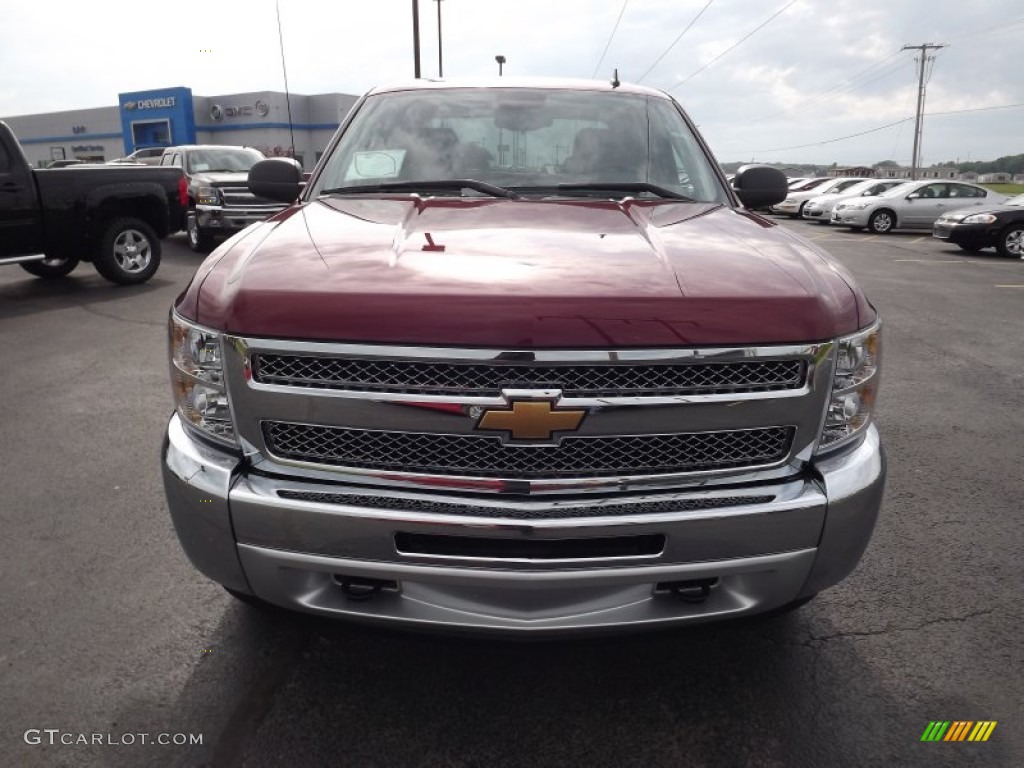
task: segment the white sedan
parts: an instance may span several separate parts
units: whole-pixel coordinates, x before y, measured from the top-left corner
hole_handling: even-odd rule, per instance
[[[812,188],[796,189],[791,188],[784,201],[770,208],[771,213],[785,214],[793,218],[800,217],[805,204],[810,198],[825,194],[838,193],[864,180],[858,177],[836,177],[828,180]]]
[[[947,211],[1001,203],[1007,197],[977,185],[961,182],[916,181],[902,184],[874,197],[858,198],[837,204],[832,211],[831,222],[858,230],[866,227],[875,234],[884,234],[896,229],[931,229],[935,221]]]
[[[830,223],[831,213],[834,206],[851,198],[875,196],[906,182],[896,179],[879,180],[875,179],[868,179],[853,185],[838,193],[818,195],[809,199],[804,206],[801,214],[804,219],[826,224]]]

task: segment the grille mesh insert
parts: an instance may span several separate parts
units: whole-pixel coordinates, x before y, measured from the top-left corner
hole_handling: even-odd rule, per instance
[[[317,388],[421,394],[498,395],[502,388],[561,389],[566,396],[682,395],[736,393],[799,389],[806,379],[806,363],[800,360],[768,360],[678,364],[595,364],[549,365],[494,363],[479,364],[370,359],[261,353],[253,356],[254,380],[261,383]]]
[[[342,504],[366,508],[431,514],[513,519],[551,519],[605,516],[624,516],[682,512],[743,505],[768,503],[774,499],[773,495],[727,497],[623,503],[580,505],[533,508],[510,506],[482,506],[460,503],[408,498],[391,498],[375,496],[321,492],[278,490],[278,496],[286,499],[331,504]]]
[[[565,437],[558,446],[505,446],[498,437],[377,431],[277,422],[263,422],[263,433],[269,451],[278,457],[306,462],[360,468],[445,475],[466,475],[487,477],[542,478],[662,474],[760,466],[781,462],[789,453],[794,433],[793,427],[678,434],[599,437]]]

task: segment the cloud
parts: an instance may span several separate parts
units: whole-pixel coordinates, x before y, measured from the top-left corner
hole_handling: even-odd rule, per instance
[[[915,52],[899,50],[905,43],[948,42],[950,46],[938,52],[928,87],[928,108],[937,111],[1024,102],[1024,82],[1016,65],[1024,16],[1019,0],[932,0],[916,3],[869,0],[840,4],[801,0],[687,82],[679,84],[782,8],[789,0],[716,0],[675,47],[668,48],[708,0],[631,0],[597,75],[606,80],[617,67],[624,81],[637,78],[668,50],[643,83],[670,90],[697,120],[721,160],[749,159],[750,151],[813,143],[858,133],[913,113],[916,91]],[[119,92],[185,84],[200,96],[283,89],[274,1],[264,0],[178,1],[176,17],[195,21],[190,25],[169,24],[166,8],[134,5],[129,13],[77,15],[72,22],[56,23],[50,4],[8,4],[0,32],[0,104],[7,115],[114,105]],[[591,77],[622,7],[622,0],[446,0],[441,4],[445,76],[476,77],[497,75],[496,54],[506,55],[506,76]],[[413,75],[411,10],[408,1],[367,3],[279,0],[289,80],[293,93],[362,92],[374,85],[408,79]],[[1009,128],[1024,121],[1024,110],[1002,110],[927,119],[924,145],[929,156],[988,158],[1022,152],[1020,133]],[[761,158],[788,161],[868,163],[892,156],[909,162],[913,130],[898,126],[849,140]],[[437,4],[421,0],[422,71],[429,78],[437,74]]]

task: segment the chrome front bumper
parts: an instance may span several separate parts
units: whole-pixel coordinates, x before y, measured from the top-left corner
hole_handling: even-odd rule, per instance
[[[886,461],[874,426],[855,449],[818,463],[815,473],[756,486],[628,496],[630,501],[678,501],[681,508],[723,496],[738,500],[735,504],[657,513],[516,518],[493,511],[508,500],[360,488],[247,473],[242,459],[193,439],[176,416],[171,419],[163,447],[163,476],[172,519],[187,555],[202,573],[226,586],[283,607],[325,615],[418,627],[442,627],[528,635],[677,624],[752,614],[778,607],[836,584],[853,570],[867,545],[880,507]],[[402,552],[395,534],[445,539],[479,537],[501,542],[582,541],[646,535],[665,537],[658,552],[617,556],[545,558]],[[410,499],[461,501],[488,507],[486,516],[408,511]],[[703,603],[680,600],[666,585],[717,579]],[[371,579],[394,585],[355,601],[347,585]],[[393,508],[344,503],[346,493],[396,500]],[[522,503],[534,509],[585,503],[538,497]],[[298,492],[333,494],[331,503],[281,497]]]
[[[241,230],[255,223],[261,222],[283,210],[284,206],[277,208],[249,208],[217,206],[198,204],[196,208],[197,223],[200,229],[231,233]]]

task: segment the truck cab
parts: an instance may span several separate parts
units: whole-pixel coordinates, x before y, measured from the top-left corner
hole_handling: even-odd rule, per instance
[[[185,179],[180,169],[119,165],[72,165],[64,168],[32,169],[10,128],[0,121],[0,264],[17,264],[30,273],[41,278],[59,278],[67,275],[82,261],[91,261],[102,277],[119,284],[135,284],[147,281],[158,269],[161,252],[160,239],[180,229],[187,200]]]

